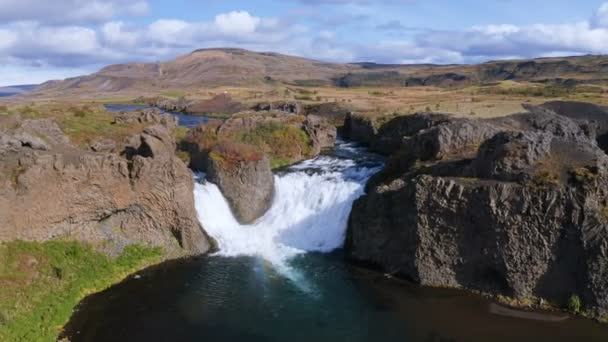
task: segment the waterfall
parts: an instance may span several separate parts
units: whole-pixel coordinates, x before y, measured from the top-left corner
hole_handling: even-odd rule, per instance
[[[278,269],[285,268],[288,260],[296,255],[308,252],[329,252],[341,247],[344,241],[348,218],[353,202],[363,194],[365,184],[371,175],[378,171],[381,162],[378,158],[351,144],[339,142],[332,156],[327,155],[295,165],[275,176],[275,196],[271,207],[268,212],[254,223],[249,225],[240,225],[234,217],[226,200],[216,185],[205,180],[200,175],[194,190],[197,212],[204,229],[217,241],[219,249],[218,255],[229,257],[242,256],[258,256],[273,264]]]

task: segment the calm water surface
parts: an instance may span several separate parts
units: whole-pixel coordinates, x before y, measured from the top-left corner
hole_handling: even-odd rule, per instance
[[[339,253],[330,255],[309,254],[298,257],[292,261],[293,270],[300,272],[306,284],[304,288],[275,272],[265,261],[252,257],[234,258],[212,257],[172,262],[144,271],[120,284],[88,298],[82,303],[66,328],[65,335],[76,341],[423,341],[608,341],[608,327],[587,320],[571,319],[560,322],[549,322],[521,319],[490,314],[489,310],[491,303],[483,298],[457,291],[423,289],[345,264]]]

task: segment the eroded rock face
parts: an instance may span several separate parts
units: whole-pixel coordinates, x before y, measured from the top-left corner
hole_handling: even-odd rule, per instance
[[[328,123],[327,120],[317,116],[309,115],[304,122],[303,127],[304,129],[311,139],[312,145],[314,155],[318,155],[323,149],[333,148],[337,138],[337,131],[336,127]]]
[[[162,247],[168,256],[205,253],[210,247],[210,242],[203,232],[197,218],[194,206],[192,174],[175,155],[175,142],[165,126],[147,127],[144,132],[133,139],[134,143],[122,156],[116,153],[96,153],[79,150],[69,145],[56,144],[49,150],[34,149],[29,144],[21,144],[19,148],[1,156],[4,163],[0,180],[0,241],[19,239],[41,241],[57,238],[76,239],[89,242],[110,254],[119,254],[125,246],[132,244],[143,244]],[[43,134],[43,140],[58,142],[65,141],[52,129],[50,135]],[[26,132],[32,127],[47,126],[44,122],[19,127]]]
[[[367,194],[355,202],[349,222],[347,249],[351,257],[413,280],[424,285],[473,289],[492,294],[523,298],[544,298],[556,303],[564,303],[573,295],[579,295],[586,309],[598,316],[608,313],[608,218],[605,214],[608,200],[608,158],[585,128],[590,124],[581,120],[574,121],[546,110],[530,108],[530,112],[499,119],[485,120],[449,119],[436,125],[421,125],[417,132],[401,131],[404,136],[402,145],[392,156],[383,173],[370,181]]]
[[[268,158],[253,148],[245,145],[223,143],[214,147],[209,158],[208,171],[208,179],[219,187],[229,203],[235,216],[240,223],[249,224],[264,215],[271,205],[274,194],[274,178]]]
[[[347,138],[361,143],[367,145],[371,145],[375,138],[378,132],[378,125],[373,119],[360,115],[350,113],[345,117],[344,129],[344,133]]]

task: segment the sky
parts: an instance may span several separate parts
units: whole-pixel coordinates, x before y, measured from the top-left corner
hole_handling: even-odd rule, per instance
[[[0,0],[0,85],[28,84],[92,73],[109,64],[164,61],[199,48],[212,47],[238,47],[259,51],[270,51],[334,62],[425,63],[474,63],[500,59],[592,54],[608,54],[608,0],[578,0],[283,0]]]

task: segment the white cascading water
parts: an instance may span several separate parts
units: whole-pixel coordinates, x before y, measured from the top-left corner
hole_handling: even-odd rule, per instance
[[[322,156],[291,167],[288,171],[275,176],[275,195],[272,206],[266,214],[251,225],[240,225],[234,217],[226,200],[216,185],[201,179],[196,183],[194,193],[199,219],[207,232],[217,241],[219,249],[218,255],[230,257],[243,256],[259,256],[271,263],[282,273],[288,269],[287,261],[296,255],[307,252],[330,252],[342,246],[344,241],[348,218],[353,202],[363,194],[365,184],[371,175],[379,170],[379,160],[367,158],[365,164],[355,161],[354,157],[366,153],[350,144],[339,142],[336,148],[335,156]]]

